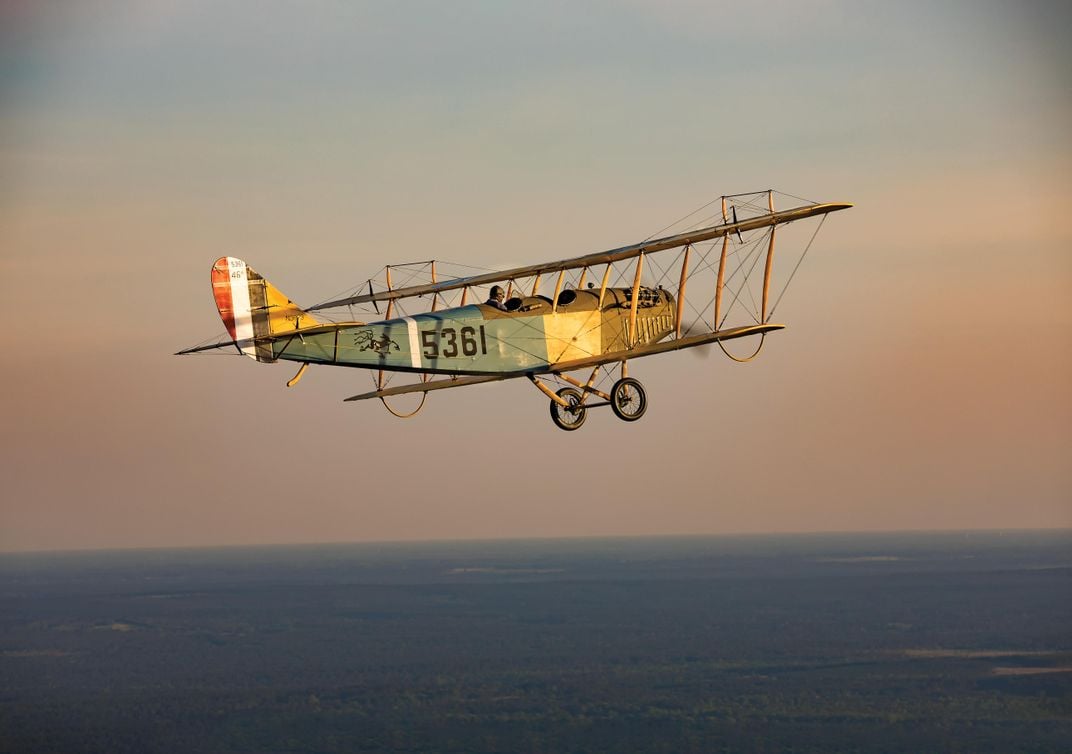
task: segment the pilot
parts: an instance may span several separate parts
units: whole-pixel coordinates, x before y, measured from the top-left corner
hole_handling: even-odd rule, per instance
[[[490,290],[489,297],[486,304],[500,310],[506,311],[506,307],[504,303],[505,295],[503,288],[495,284]]]

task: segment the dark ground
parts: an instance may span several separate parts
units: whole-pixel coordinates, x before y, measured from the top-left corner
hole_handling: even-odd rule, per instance
[[[1072,532],[1048,532],[629,539],[171,550],[0,556],[0,752],[706,752],[729,751],[864,752],[1069,752],[1072,743],[1072,611]]]

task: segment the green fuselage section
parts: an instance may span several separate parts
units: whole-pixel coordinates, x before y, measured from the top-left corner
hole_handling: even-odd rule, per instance
[[[666,290],[643,288],[638,292],[635,333],[630,339],[631,289],[607,289],[601,303],[595,290],[564,291],[556,308],[546,297],[534,296],[508,301],[509,312],[483,303],[364,324],[352,323],[318,326],[272,337],[268,343],[275,359],[398,371],[475,375],[550,371],[557,364],[620,353],[627,359],[630,348],[659,341],[675,331],[675,300]]]

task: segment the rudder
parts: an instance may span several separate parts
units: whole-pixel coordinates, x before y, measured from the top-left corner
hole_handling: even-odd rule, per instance
[[[242,260],[231,257],[222,257],[213,264],[211,275],[213,294],[220,316],[232,339],[241,352],[261,362],[272,362],[276,360],[271,347],[272,337],[317,325],[318,321],[295,304]]]

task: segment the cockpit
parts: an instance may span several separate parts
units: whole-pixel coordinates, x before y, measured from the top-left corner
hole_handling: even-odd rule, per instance
[[[538,296],[515,297],[508,299],[505,303],[506,311],[512,313],[523,313],[530,312],[544,308],[550,309],[552,304],[551,299],[545,296]]]
[[[565,289],[558,294],[557,306],[553,306],[552,298],[543,295],[523,296],[514,296],[505,301],[505,310],[492,310],[502,316],[550,313],[552,309],[559,312],[588,311],[600,308],[604,311],[615,309],[630,309],[632,305],[632,288],[607,288],[604,294],[601,308],[598,288],[582,289]],[[674,300],[671,294],[663,288],[640,287],[637,294],[637,308],[641,310],[663,305]]]

